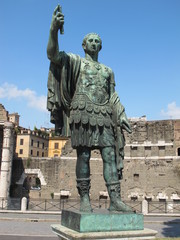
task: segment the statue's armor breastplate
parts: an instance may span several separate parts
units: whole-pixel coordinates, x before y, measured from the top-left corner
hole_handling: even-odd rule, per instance
[[[76,90],[71,103],[71,107],[69,123],[72,124],[74,123],[77,124],[81,122],[83,125],[89,124],[92,126],[98,126],[100,127],[105,126],[109,127],[112,123],[111,119],[112,113],[112,109],[110,105],[109,98],[110,73],[110,71],[108,68],[101,64],[93,62],[83,59],[81,65],[81,69],[80,74],[76,88]]]
[[[100,64],[97,62],[89,61],[85,59],[81,59],[81,67],[80,74],[75,94],[83,94],[87,95],[90,100],[94,103],[97,104],[101,104],[99,105],[106,103],[109,99],[110,79],[110,72],[108,68],[102,64]]]
[[[110,85],[111,73],[110,69],[103,65],[96,62],[89,61],[85,59],[81,59],[81,67],[75,92],[71,103],[69,123],[70,123],[72,148],[75,148],[79,146],[96,147],[114,146],[114,136],[113,129],[114,125],[112,119],[112,108],[109,101],[110,91]]]

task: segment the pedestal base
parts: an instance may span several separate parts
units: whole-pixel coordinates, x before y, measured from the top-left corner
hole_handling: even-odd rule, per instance
[[[62,213],[61,221],[61,225],[63,226],[82,233],[83,232],[97,232],[118,231],[139,230],[143,230],[144,228],[144,218],[142,214],[130,213],[110,212],[107,210],[95,210],[95,211],[91,213],[86,212],[74,211],[63,210]]]
[[[126,240],[142,240],[140,239],[146,240],[151,239],[155,239],[155,235],[158,233],[156,231],[148,229],[140,230],[129,231],[125,231],[99,232],[80,233],[78,232],[65,227],[59,224],[58,224],[50,226],[52,227],[52,231],[57,235],[60,240],[67,240],[80,239],[87,240],[98,239],[111,240],[115,239]]]

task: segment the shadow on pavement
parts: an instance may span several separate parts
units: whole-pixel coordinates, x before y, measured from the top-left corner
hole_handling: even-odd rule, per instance
[[[57,240],[59,239],[55,236],[56,237],[46,237],[42,236],[44,237],[38,236],[7,236],[9,235],[5,236],[1,236],[0,234],[0,240]]]
[[[180,221],[179,219],[175,219],[170,221],[164,222],[164,226],[162,230],[162,232],[163,236],[168,237],[180,237]]]

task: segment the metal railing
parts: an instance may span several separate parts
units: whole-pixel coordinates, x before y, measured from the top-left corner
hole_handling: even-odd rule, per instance
[[[60,211],[64,209],[71,210],[79,210],[80,206],[80,200],[78,199],[67,198],[53,199],[37,199],[29,198],[27,201],[27,210],[30,211]],[[180,214],[180,201],[148,201],[148,213],[153,214],[151,213],[158,214]],[[19,198],[10,198],[8,199],[0,198],[0,210],[21,210],[21,199]],[[109,199],[100,199],[98,200],[91,200],[91,204],[93,209],[108,209],[109,205]],[[142,201],[124,201],[124,203],[131,207],[137,213],[142,213]]]
[[[152,201],[148,202],[148,213],[180,213],[180,203],[179,201],[175,202],[177,201]]]
[[[35,211],[60,211],[64,209],[69,210],[79,210],[80,206],[80,202],[79,199],[29,199],[28,204],[28,210]],[[99,201],[91,201],[92,206],[94,209],[99,208],[105,208],[105,204],[103,204],[99,205]]]
[[[19,198],[7,198],[9,199],[0,198],[0,210],[20,210],[21,208],[21,199]]]
[[[27,205],[27,210],[36,211],[60,211],[61,209],[61,204],[59,200],[51,199],[29,199]]]
[[[29,199],[28,206],[28,210],[35,211],[60,211],[64,209],[69,210],[79,210],[80,206],[80,200],[78,199],[73,199],[63,198],[58,199]],[[93,209],[108,209],[109,205],[109,200],[105,199],[100,199],[102,200],[91,200],[91,205]],[[128,201],[124,202],[129,206],[133,208],[133,210],[137,212],[137,213],[141,213],[142,211],[142,202],[140,201]]]
[[[180,201],[176,201],[178,202],[174,201],[173,204],[173,213],[180,213]]]
[[[142,201],[136,201],[138,200],[134,201],[124,201],[124,203],[131,207],[136,213],[142,213]]]

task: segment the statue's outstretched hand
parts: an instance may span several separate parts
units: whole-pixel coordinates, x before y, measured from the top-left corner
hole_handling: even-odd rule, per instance
[[[64,16],[61,11],[60,8],[59,4],[55,9],[53,13],[51,24],[51,30],[57,32],[58,30],[63,28],[64,22]]]

